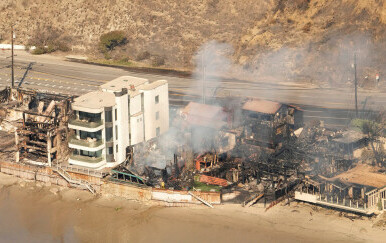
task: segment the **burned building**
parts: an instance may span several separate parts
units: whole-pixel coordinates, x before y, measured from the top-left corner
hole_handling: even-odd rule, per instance
[[[334,148],[336,152],[343,154],[345,159],[350,159],[359,158],[361,154],[361,149],[367,146],[368,142],[368,140],[366,136],[362,133],[355,130],[347,130],[332,140],[332,145]]]
[[[303,117],[302,110],[294,106],[266,100],[252,99],[245,102],[242,107],[242,113],[245,120],[243,125],[244,129],[243,134],[244,132],[243,140],[250,144],[274,148],[285,139],[291,136],[292,132],[303,125]]]
[[[64,159],[67,155],[67,127],[68,117],[70,113],[70,104],[72,97],[53,94],[43,93],[27,90],[19,89],[15,91],[18,104],[14,109],[15,115],[21,117],[22,122],[15,131],[16,157],[16,162],[22,161],[40,163],[50,167],[55,159]]]
[[[197,152],[215,150],[223,151],[233,148],[235,141],[235,136],[229,130],[230,114],[224,111],[222,107],[214,105],[203,104],[191,102],[181,110],[180,115],[182,119],[181,126],[183,130],[189,131],[193,148]]]
[[[358,164],[353,168],[330,178],[319,175],[315,175],[305,178],[301,188],[295,195],[295,199],[312,203],[323,206],[326,206],[343,210],[363,214],[370,215],[376,211],[384,209],[384,204],[386,201],[386,175],[378,172],[379,168],[364,164]]]

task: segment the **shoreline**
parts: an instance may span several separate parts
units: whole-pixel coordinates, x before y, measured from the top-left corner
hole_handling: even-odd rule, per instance
[[[61,239],[68,239],[72,241],[122,241],[126,240],[144,242],[154,241],[189,242],[195,242],[199,240],[203,242],[232,242],[242,240],[248,242],[271,242],[284,241],[289,242],[310,241],[323,242],[327,241],[374,242],[381,242],[386,231],[386,226],[373,227],[380,219],[360,217],[352,219],[339,212],[298,202],[294,202],[286,206],[281,203],[267,211],[259,204],[249,208],[244,208],[240,205],[234,204],[228,204],[216,205],[214,210],[197,204],[192,207],[172,207],[160,206],[154,203],[146,203],[109,196],[94,196],[86,191],[46,184],[40,182],[26,181],[11,175],[0,173],[0,215],[7,214],[0,221],[0,240],[14,239],[18,242],[24,234],[28,236],[27,240],[36,239],[41,242]],[[15,234],[22,229],[28,233],[22,234]],[[101,232],[102,227],[105,232]]]

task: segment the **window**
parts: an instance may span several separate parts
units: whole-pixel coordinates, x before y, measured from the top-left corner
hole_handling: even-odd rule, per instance
[[[117,121],[117,109],[115,109],[115,121]]]
[[[118,153],[118,143],[116,146],[116,153]]]
[[[106,141],[111,141],[113,137],[113,128],[111,127],[107,127],[106,130]]]
[[[81,139],[87,139],[87,132],[83,131],[81,131],[79,132],[80,138]]]
[[[116,124],[115,129],[115,135],[117,141],[118,138],[118,127]]]
[[[113,148],[114,147],[108,147],[107,153],[110,155],[114,153]]]
[[[81,139],[94,138],[98,140],[100,140],[102,136],[100,135],[102,135],[101,131],[95,132],[91,132],[81,131],[79,132],[80,138]]]
[[[158,104],[159,102],[159,95],[155,96],[155,104]]]
[[[94,152],[90,151],[80,150],[80,155],[84,156],[93,157],[101,157],[102,155],[102,150],[96,151]]]
[[[109,111],[105,111],[105,122],[112,122],[112,111],[111,110]]]
[[[159,120],[159,111],[157,111],[156,114],[156,120]]]
[[[90,113],[79,111],[79,120],[83,120],[89,122],[99,122],[101,119],[101,113]]]
[[[160,127],[157,127],[156,130],[156,136],[159,136],[160,134]]]

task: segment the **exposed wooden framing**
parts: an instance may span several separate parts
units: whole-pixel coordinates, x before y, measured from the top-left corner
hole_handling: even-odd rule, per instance
[[[34,102],[38,105],[35,110],[19,110],[23,115],[23,126],[15,132],[15,137],[17,142],[16,146],[17,150],[16,157],[16,161],[20,161],[20,158],[25,158],[30,153],[36,156],[46,158],[46,162],[48,166],[52,166],[52,160],[56,158],[58,149],[56,146],[60,144],[55,142],[55,147],[54,145],[54,141],[61,138],[56,138],[60,125],[65,125],[70,111],[70,102],[74,97],[67,96],[44,93],[40,93],[33,90],[23,89],[17,89],[18,95],[21,101],[29,100]]]

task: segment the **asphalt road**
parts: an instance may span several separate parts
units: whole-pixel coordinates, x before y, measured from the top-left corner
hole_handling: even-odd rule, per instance
[[[40,56],[31,55],[22,51],[16,51],[15,68],[16,86],[23,76],[29,63],[33,62],[32,69],[29,71],[21,87],[73,95],[80,95],[98,89],[98,86],[119,76],[130,75],[146,78],[152,81],[163,79],[168,79],[171,101],[188,101],[196,98],[202,94],[202,81],[189,77],[182,77],[133,72],[116,68],[70,62],[58,57],[46,55]],[[234,96],[263,98],[280,102],[298,105],[305,110],[305,121],[319,119],[324,120],[327,126],[344,127],[354,115],[354,95],[353,88],[341,89],[330,89],[307,85],[281,82],[282,83],[259,82],[206,78],[206,95],[209,99],[215,96]],[[386,103],[386,93],[366,91],[359,89],[358,100],[360,110],[383,110]],[[11,84],[10,51],[3,49],[0,53],[0,89]]]

